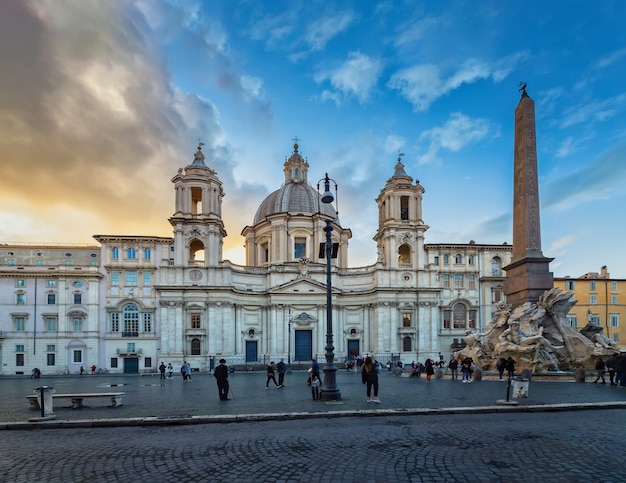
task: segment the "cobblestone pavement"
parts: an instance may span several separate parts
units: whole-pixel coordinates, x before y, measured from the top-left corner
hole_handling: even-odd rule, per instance
[[[285,388],[264,390],[265,373],[239,373],[230,377],[231,387],[230,401],[219,401],[214,378],[208,374],[194,375],[192,383],[183,383],[179,375],[172,380],[159,380],[158,376],[93,375],[49,377],[38,379],[0,377],[0,429],[7,429],[3,423],[28,424],[29,418],[39,416],[39,410],[29,409],[25,396],[33,394],[33,390],[40,385],[51,385],[59,393],[77,392],[82,393],[121,391],[125,393],[122,407],[108,408],[109,400],[86,400],[87,407],[77,410],[71,409],[68,400],[55,401],[54,411],[58,422],[105,421],[110,424],[130,425],[133,419],[156,418],[164,421],[195,418],[239,416],[258,414],[296,413],[319,416],[331,412],[353,413],[365,411],[404,410],[408,409],[485,407],[494,405],[497,400],[506,399],[506,382],[490,379],[467,384],[445,378],[427,383],[424,378],[418,379],[394,376],[385,372],[380,374],[380,391],[381,405],[367,404],[365,394],[365,386],[361,384],[360,374],[337,373],[337,383],[343,399],[338,405],[312,400],[306,382],[307,372],[297,372],[287,375]],[[553,404],[592,404],[610,406],[611,402],[626,405],[626,388],[588,383],[574,383],[573,377],[562,382],[531,381],[528,399],[518,399],[520,409]]]
[[[38,431],[2,431],[0,440],[0,480],[10,482],[88,482],[92,483],[130,481],[153,482],[431,482],[608,482],[624,482],[626,477],[618,456],[626,438],[626,412],[617,409],[572,412],[413,416],[357,417],[179,426],[127,427]]]

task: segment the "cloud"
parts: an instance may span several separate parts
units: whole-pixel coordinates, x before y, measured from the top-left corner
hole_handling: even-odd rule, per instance
[[[623,109],[626,104],[626,94],[621,94],[604,100],[581,103],[572,106],[565,110],[563,117],[559,124],[559,128],[565,128],[582,123],[601,122],[616,116]]]
[[[337,14],[325,16],[316,20],[307,27],[305,35],[305,41],[309,44],[311,51],[319,51],[323,50],[328,42],[333,38],[347,29],[354,22],[354,14],[350,12],[342,12]]]
[[[382,70],[382,62],[378,59],[372,58],[359,52],[351,52],[346,60],[339,67],[318,72],[315,76],[315,81],[319,84],[328,80],[333,88],[333,91],[325,91],[322,95],[321,100],[333,100],[338,104],[340,99],[355,97],[361,103],[365,103],[368,99],[371,91],[375,86]],[[332,95],[337,92],[341,96]]]
[[[438,155],[439,151],[443,149],[454,152],[458,151],[471,143],[479,141],[489,136],[496,137],[499,135],[499,129],[488,121],[480,118],[471,118],[461,113],[452,113],[446,122],[441,126],[428,130],[422,132],[417,140],[421,142],[425,141],[429,143],[426,153],[418,157],[418,164],[423,164],[436,163],[440,162]]]
[[[465,84],[470,84],[485,79],[491,78],[495,82],[500,82],[507,76],[516,65],[528,57],[528,53],[523,51],[497,61],[491,64],[481,60],[472,58],[465,61],[459,69],[448,73],[440,66],[433,64],[421,64],[405,69],[400,70],[393,74],[387,84],[390,89],[396,90],[413,105],[414,110],[418,112],[427,110],[431,104],[441,97]]]
[[[570,210],[581,204],[594,200],[603,200],[622,195],[626,187],[626,144],[621,144],[600,155],[585,167],[558,178],[553,179],[546,183],[542,191],[542,204],[545,208],[554,207],[560,210]]]
[[[593,66],[596,69],[603,69],[612,65],[620,61],[624,58],[626,58],[626,48],[622,48],[607,55],[599,59]]]

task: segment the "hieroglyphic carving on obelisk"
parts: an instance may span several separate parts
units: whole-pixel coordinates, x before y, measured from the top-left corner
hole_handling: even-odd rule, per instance
[[[541,250],[540,217],[534,103],[526,91],[526,84],[523,84],[521,98],[515,112],[514,167],[513,220],[513,242],[512,261],[505,269],[507,273],[504,290],[508,303],[516,305],[526,302],[536,302],[541,294],[553,287],[553,277],[548,265],[553,259],[544,257]]]

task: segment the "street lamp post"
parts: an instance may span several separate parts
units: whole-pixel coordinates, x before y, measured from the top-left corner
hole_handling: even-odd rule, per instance
[[[291,370],[291,311],[289,308],[288,313],[288,356],[287,369],[290,374]]]
[[[336,256],[336,251],[333,246],[331,235],[332,231],[332,220],[327,219],[324,231],[326,234],[325,253],[327,269],[327,300],[326,315],[327,327],[325,352],[326,361],[326,365],[323,369],[324,373],[324,380],[321,389],[320,398],[323,400],[341,400],[341,394],[336,382],[336,376],[337,368],[334,363],[335,354],[334,353],[332,318],[332,285],[331,262],[334,251]],[[337,183],[329,178],[326,172],[324,180],[324,193],[322,196],[321,201],[326,204],[332,203],[335,199],[330,190],[330,181],[335,182],[335,194],[337,191]],[[319,181],[318,183],[318,192],[319,190]]]

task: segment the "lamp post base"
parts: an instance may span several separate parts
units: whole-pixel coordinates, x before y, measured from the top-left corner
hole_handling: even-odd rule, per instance
[[[323,385],[320,389],[320,399],[327,401],[337,401],[341,400],[341,393],[336,383],[336,376],[337,368],[334,364],[330,364],[323,368],[324,376],[324,380]]]

